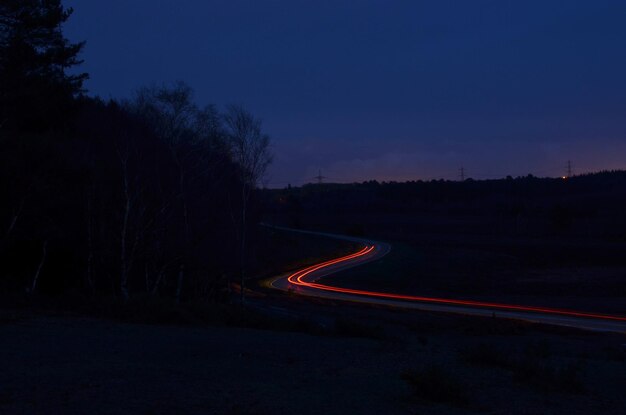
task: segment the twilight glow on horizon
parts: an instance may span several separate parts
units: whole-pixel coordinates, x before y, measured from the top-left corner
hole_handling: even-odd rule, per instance
[[[457,179],[462,166],[468,177],[479,179],[531,174],[558,177],[564,174],[568,160],[572,161],[574,173],[626,167],[626,4],[622,1],[437,1],[258,1],[150,0],[93,2],[68,0],[63,5],[76,9],[64,32],[73,41],[86,40],[83,69],[92,75],[86,86],[90,93],[105,98],[125,98],[142,85],[183,80],[195,90],[198,103],[221,106],[240,102],[264,120],[264,130],[273,138],[274,160],[267,183],[272,188],[311,182],[320,170],[328,181],[344,182],[368,180]]]

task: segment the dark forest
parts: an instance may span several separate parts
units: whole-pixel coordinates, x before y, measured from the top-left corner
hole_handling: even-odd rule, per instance
[[[0,290],[32,296],[36,294],[116,297],[125,299],[144,293],[176,299],[196,297],[215,300],[225,295],[228,282],[240,274],[249,261],[242,238],[258,217],[258,206],[251,192],[270,160],[267,136],[262,132],[260,121],[242,107],[232,106],[220,113],[214,106],[197,107],[190,87],[181,82],[170,86],[149,86],[138,89],[130,101],[103,100],[86,96],[83,85],[89,74],[68,74],[79,65],[83,43],[73,44],[63,37],[61,26],[73,13],[56,2],[3,1],[0,11],[2,27],[0,73],[0,113],[1,225],[0,260],[5,265]]]

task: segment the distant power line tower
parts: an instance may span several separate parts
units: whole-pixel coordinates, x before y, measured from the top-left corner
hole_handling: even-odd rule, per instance
[[[465,171],[464,167],[461,167],[459,171],[459,176],[461,181],[465,181],[465,176],[466,178]]]
[[[572,164],[571,160],[569,160],[567,161],[566,172],[566,178],[568,178],[572,177],[573,172],[572,169]]]
[[[321,170],[322,169],[320,169],[317,176],[313,177],[313,178],[317,180],[317,183],[321,185],[324,182],[322,181],[328,177],[323,176]]]

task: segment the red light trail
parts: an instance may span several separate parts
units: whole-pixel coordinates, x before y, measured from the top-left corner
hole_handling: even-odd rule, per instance
[[[307,267],[292,274],[288,277],[288,281],[293,285],[340,293],[380,298],[458,306],[464,306],[502,310],[530,312],[565,316],[626,322],[626,317],[604,314],[552,308],[520,305],[479,301],[417,296],[371,291],[353,289],[337,287],[318,283],[305,281],[304,278],[314,272],[336,265],[364,258],[375,250],[376,245],[369,245],[355,253]]]

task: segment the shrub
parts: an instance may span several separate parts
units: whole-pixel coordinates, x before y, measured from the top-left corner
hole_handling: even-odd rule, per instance
[[[431,402],[446,403],[459,406],[463,406],[467,405],[469,401],[468,394],[464,385],[455,377],[445,369],[439,366],[434,365],[430,365],[422,369],[407,371],[402,374],[401,378],[406,381],[411,388],[414,396]]]
[[[528,358],[519,361],[512,372],[515,380],[528,385],[545,392],[554,392],[572,394],[581,394],[585,392],[585,385],[582,376],[582,369],[580,364],[569,363],[562,365],[555,364],[554,362],[542,362],[536,359]]]
[[[465,349],[460,352],[460,357],[467,363],[479,366],[503,368],[506,369],[512,369],[516,364],[515,359],[510,353],[498,348],[496,348],[488,344],[480,344],[475,346]]]
[[[335,322],[335,334],[351,337],[357,337],[375,339],[385,339],[385,333],[382,327],[365,324],[353,319],[338,318]]]
[[[463,350],[459,353],[462,360],[472,365],[505,369],[511,373],[514,380],[542,391],[572,394],[585,393],[585,385],[582,376],[583,372],[581,364],[559,362],[549,358],[553,355],[549,342],[541,341],[527,344],[521,353],[517,351],[500,349],[488,344],[482,344]]]

